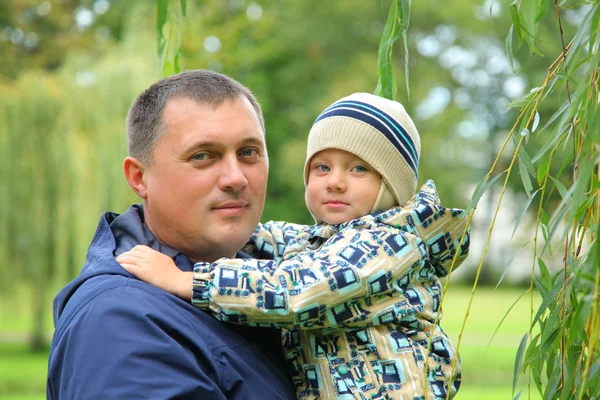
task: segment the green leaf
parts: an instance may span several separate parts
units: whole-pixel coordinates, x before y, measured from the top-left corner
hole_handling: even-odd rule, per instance
[[[547,13],[549,9],[549,2],[545,0],[537,0],[538,12],[536,18],[536,23],[539,23]]]
[[[541,336],[538,332],[530,341],[526,351],[524,359],[523,366],[528,366],[535,367],[536,364],[534,363],[538,358],[538,346],[537,344]]]
[[[592,8],[595,8],[591,17],[590,22],[590,30],[588,34],[590,37],[594,37],[596,31],[597,31],[598,27],[600,24],[600,7],[598,7],[598,3],[596,3],[596,5]],[[589,50],[591,53],[593,50],[591,47]]]
[[[536,110],[534,117],[534,119],[532,125],[531,131],[533,134],[536,130],[539,124],[540,118],[539,112],[537,111]]]
[[[551,279],[549,271],[545,263],[542,259],[538,257],[538,265],[540,272],[540,276],[542,283],[544,283],[547,288],[550,289],[551,282]]]
[[[521,26],[521,17],[519,13],[517,4],[517,0],[514,0],[509,6],[511,18],[513,23],[514,31],[518,38],[520,43],[524,42],[523,41]]]
[[[509,63],[510,68],[513,73],[516,73],[517,71],[515,67],[515,57],[513,48],[514,24],[510,26],[505,42],[507,58]]]
[[[536,54],[542,56],[542,53],[537,48],[535,43],[539,24],[538,15],[540,10],[537,0],[521,0],[520,16],[522,19],[524,27],[522,28],[525,32],[524,39],[528,46],[532,54]]]
[[[176,73],[175,67],[173,63],[174,62],[172,62],[168,60],[164,60],[162,68],[162,76],[168,76],[172,75]]]
[[[556,398],[556,391],[560,383],[561,375],[560,376],[561,368],[553,368],[550,377],[546,386],[546,390],[544,394],[543,400],[550,400]]]
[[[530,103],[531,103],[535,100],[531,93],[526,93],[521,96],[511,101],[504,106],[507,108],[523,107],[525,106]]]
[[[597,230],[595,246],[595,264],[596,266],[600,265],[600,244],[598,241],[600,237],[600,223],[598,223],[597,226]]]
[[[594,196],[590,196],[585,199],[578,207],[575,215],[575,219],[577,220],[581,220],[587,212],[589,208],[593,205],[594,201],[597,198]]]
[[[519,374],[521,370],[521,365],[522,367],[524,353],[526,349],[529,336],[527,332],[523,337],[521,341],[517,352],[514,366],[513,381],[513,394],[516,389]]]
[[[520,224],[520,223],[526,212],[529,208],[536,195],[540,192],[541,189],[538,189],[531,195],[527,201],[521,209],[517,217],[516,221],[511,237],[512,238],[516,232],[517,229]]]
[[[538,166],[537,172],[536,175],[538,183],[540,187],[542,186],[549,171],[550,165],[550,159],[548,155],[542,159],[542,160]]]
[[[585,384],[586,389],[590,388],[589,389],[597,387],[598,386],[594,386],[597,385],[600,380],[600,358],[598,358],[593,364],[590,369],[588,375],[586,385]]]
[[[180,72],[179,60],[180,52],[178,51],[174,57],[173,62],[174,71],[172,72],[175,74]]]
[[[567,69],[571,69],[573,60],[584,47],[588,45],[589,39],[587,35],[590,31],[586,29],[578,29],[573,40],[572,40],[570,49],[567,55],[565,63]],[[598,5],[597,2],[584,17],[578,26],[585,27],[589,26],[592,18],[597,9]]]
[[[180,0],[180,4],[182,12],[182,16],[185,17],[187,12],[187,0]]]
[[[383,97],[388,99],[395,100],[393,92],[394,79],[392,69],[392,59],[391,61],[393,43],[397,38],[399,30],[398,19],[398,0],[394,0],[389,10],[387,19],[380,42],[378,54],[378,67],[379,81],[378,88],[380,88],[380,92],[376,90],[376,94],[379,95],[383,94]]]
[[[401,32],[405,32],[408,28],[410,20],[410,16],[411,0],[399,0],[398,15],[399,21],[400,19],[399,30]]]
[[[522,147],[519,151],[519,157],[523,159],[522,160],[526,169],[531,175],[531,176],[536,177],[536,170],[530,157],[524,148]]]
[[[552,225],[547,227],[547,232],[545,238],[545,243],[540,254],[542,256],[551,243],[551,239],[560,225],[560,221],[561,222],[569,209],[562,202],[558,209],[553,217],[553,221]]]
[[[480,199],[487,189],[492,186],[497,179],[505,173],[501,173],[488,181],[488,175],[484,176],[482,180],[478,184],[475,189],[466,211],[468,215],[472,209],[475,209]]]
[[[533,187],[531,181],[528,171],[522,156],[521,157],[521,152],[519,152],[518,161],[519,170],[519,174],[521,177],[525,191],[528,197],[530,198],[531,196],[531,192],[533,191]]]
[[[163,34],[163,28],[166,23],[168,16],[168,6],[169,0],[157,0],[157,21],[156,25],[157,35],[157,47],[159,59],[159,64],[162,68],[162,63],[160,63],[163,56],[165,42]]]
[[[404,44],[405,58],[405,81],[407,92],[407,96],[410,100],[409,74],[409,54],[407,36],[406,31],[402,31],[402,35]],[[394,84],[393,88],[397,92],[397,85],[394,81]],[[394,93],[392,97],[396,98],[396,93]]]
[[[575,380],[579,374],[577,369],[574,370],[572,365],[564,366],[566,378],[563,383],[560,389],[561,395],[559,400],[567,400],[572,399],[573,392]]]
[[[542,304],[540,305],[532,323],[532,327],[535,325],[552,302],[554,302],[558,293],[563,289],[559,285],[555,285],[549,293],[545,296],[543,298]]]
[[[561,328],[558,323],[559,313],[555,312],[550,314],[547,325],[544,327],[548,329],[546,329],[542,332],[541,351],[543,353],[550,352],[554,353],[554,350],[557,350],[558,344],[560,342],[561,332]]]
[[[554,183],[560,194],[564,202],[567,203],[570,198],[571,197],[569,192],[565,186],[559,181],[553,177],[551,175],[550,177]]]
[[[410,97],[409,76],[409,59],[408,44],[406,32],[409,25],[411,0],[394,0],[391,5],[380,42],[378,53],[378,83],[374,94],[390,99],[395,100],[397,93],[397,84],[394,78],[392,68],[392,52],[393,46],[397,39],[401,36],[403,37],[405,56],[405,77],[408,96]]]

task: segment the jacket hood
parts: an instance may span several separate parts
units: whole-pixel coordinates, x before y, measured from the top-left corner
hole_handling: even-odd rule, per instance
[[[433,180],[427,180],[419,192],[406,204],[402,207],[398,207],[375,215],[375,220],[402,230],[419,237],[423,240],[431,263],[439,277],[446,276],[460,265],[468,255],[470,241],[467,223],[468,218],[465,210],[452,208],[447,208],[442,206]],[[456,260],[452,266],[455,255]]]
[[[173,258],[180,269],[188,271],[193,271],[193,264],[187,257],[173,249],[161,244],[143,222],[143,207],[139,205],[134,205],[121,215],[110,212],[103,213],[87,253],[85,262],[79,275],[59,292],[54,300],[54,321],[55,325],[70,298],[81,285],[92,278],[102,275],[119,275],[129,278],[136,278],[120,266],[115,257],[139,244],[144,244]]]

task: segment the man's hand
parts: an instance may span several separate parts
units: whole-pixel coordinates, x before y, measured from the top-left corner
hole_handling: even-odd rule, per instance
[[[138,245],[131,250],[123,253],[116,257],[117,262],[126,270],[140,279],[146,282],[158,287],[187,301],[191,300],[192,291],[193,273],[181,271],[175,264],[171,258],[146,246]]]

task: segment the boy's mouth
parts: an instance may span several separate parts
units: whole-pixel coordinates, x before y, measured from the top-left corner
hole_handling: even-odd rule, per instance
[[[335,200],[328,200],[330,201],[326,201],[325,204],[327,207],[334,208],[343,208],[348,206],[350,204],[341,201]]]

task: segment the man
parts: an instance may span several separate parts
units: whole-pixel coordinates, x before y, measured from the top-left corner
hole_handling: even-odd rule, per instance
[[[54,302],[55,333],[49,359],[47,394],[48,399],[254,399],[294,399],[295,393],[282,361],[279,333],[275,329],[227,326],[176,297],[136,279],[119,266],[114,257],[142,243],[173,258],[180,270],[191,271],[196,261],[212,261],[224,257],[244,257],[238,251],[250,237],[262,214],[267,183],[268,163],[261,108],[249,90],[230,78],[210,71],[196,70],[165,78],[142,93],[130,108],[127,121],[129,155],[124,162],[125,177],[131,188],[142,200],[143,205],[135,205],[121,215],[106,213],[102,216],[81,274],[58,294]]]

